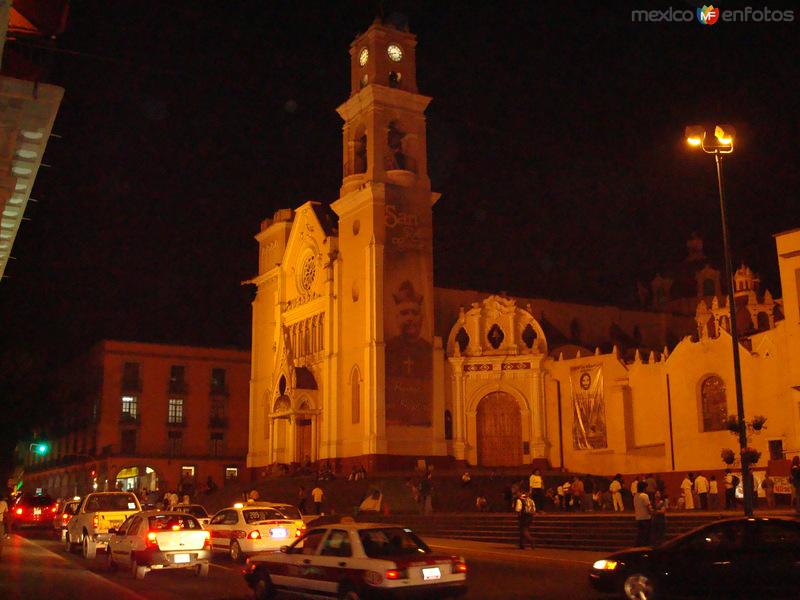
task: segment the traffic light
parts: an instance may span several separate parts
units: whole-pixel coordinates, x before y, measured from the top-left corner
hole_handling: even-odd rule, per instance
[[[42,455],[46,455],[49,451],[49,444],[45,442],[35,442],[30,445],[30,451],[35,454]]]

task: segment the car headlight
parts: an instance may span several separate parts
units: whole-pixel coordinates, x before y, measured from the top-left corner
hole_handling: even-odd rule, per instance
[[[593,568],[597,570],[615,570],[618,564],[617,561],[602,559],[597,561],[593,564]]]

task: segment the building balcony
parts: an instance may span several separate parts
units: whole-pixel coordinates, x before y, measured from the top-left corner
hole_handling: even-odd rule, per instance
[[[228,419],[223,416],[209,416],[209,428],[228,428]]]
[[[210,392],[209,392],[211,396],[222,396],[227,397],[229,394],[229,390],[227,385],[223,383],[224,384],[211,384],[210,388]]]
[[[168,393],[175,395],[175,394],[184,395],[188,394],[188,384],[184,381],[174,380],[170,380],[168,384]]]
[[[127,424],[130,425],[140,425],[140,418],[138,414],[122,413],[120,417],[119,423],[123,425]]]
[[[142,392],[142,382],[141,378],[123,378],[121,382],[121,390],[124,392]]]

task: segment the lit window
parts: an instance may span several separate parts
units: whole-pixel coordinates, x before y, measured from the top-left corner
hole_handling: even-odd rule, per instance
[[[225,480],[231,480],[238,479],[239,473],[239,469],[236,467],[225,467]]]
[[[181,398],[170,398],[168,401],[168,423],[173,424],[182,424],[184,420],[184,400]]]
[[[138,416],[138,400],[137,396],[127,395],[122,395],[122,418],[128,420],[135,420]]]
[[[717,431],[725,429],[728,412],[725,385],[721,378],[717,376],[710,376],[703,380],[700,391],[701,395],[701,405],[703,425],[703,431]]]
[[[182,479],[191,478],[195,476],[195,465],[183,465],[181,468],[181,475]]]

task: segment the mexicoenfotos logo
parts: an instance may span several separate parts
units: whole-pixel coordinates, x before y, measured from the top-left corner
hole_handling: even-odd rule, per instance
[[[712,5],[707,6],[703,5],[702,7],[697,9],[697,18],[699,22],[703,25],[714,25],[719,18],[719,10]]]

